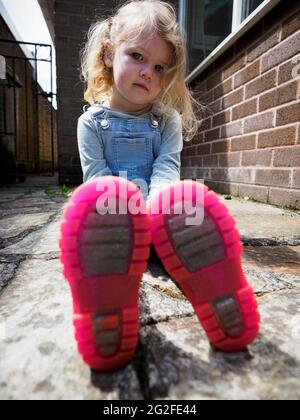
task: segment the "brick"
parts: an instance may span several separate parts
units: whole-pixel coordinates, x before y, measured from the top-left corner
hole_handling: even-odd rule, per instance
[[[300,55],[296,55],[293,59],[283,64],[279,67],[279,71],[278,82],[279,85],[288,81],[292,79],[295,79],[300,77]]]
[[[218,73],[207,79],[207,89],[209,90],[213,88],[214,88],[221,83],[223,79],[222,78],[222,73]]]
[[[265,16],[264,23],[265,31],[269,28],[274,26],[274,24],[280,23],[289,16],[291,16],[295,11],[299,9],[299,5],[297,1],[293,0],[284,0],[283,2],[279,2],[277,6],[276,6]]]
[[[198,156],[196,157],[192,157],[190,160],[190,165],[193,166],[203,166],[203,159],[200,155],[200,157]]]
[[[213,94],[213,90],[211,90],[209,91],[204,93],[199,96],[199,101],[204,105],[208,105],[213,102],[214,99]]]
[[[251,136],[240,137],[232,139],[231,140],[231,150],[232,152],[236,151],[240,151],[247,150],[255,149],[256,145],[256,135],[249,135]]]
[[[238,196],[239,192],[239,185],[241,184],[237,183],[232,183],[232,181],[229,185],[229,193],[227,194],[234,196]]]
[[[299,190],[287,189],[271,188],[269,194],[269,203],[274,205],[295,209],[300,209],[300,192]]]
[[[186,156],[190,157],[191,156],[195,156],[197,153],[197,146],[193,147],[189,147],[184,149],[185,155]]]
[[[244,53],[243,55],[242,55],[235,59],[235,61],[228,66],[223,70],[223,80],[225,80],[231,76],[236,73],[244,67],[246,62],[246,57]]]
[[[292,184],[292,188],[300,189],[300,169],[298,169],[293,171]]]
[[[223,99],[223,108],[225,109],[229,108],[234,105],[243,101],[244,97],[244,89],[243,87],[235,91],[228,95],[226,95]]]
[[[261,19],[250,29],[239,39],[235,42],[236,50],[237,51],[243,51],[247,49],[253,48],[253,45],[261,44],[262,43],[257,41],[264,35],[263,20],[264,19]]]
[[[273,169],[257,169],[256,171],[255,180],[255,184],[260,185],[270,186],[283,187],[290,187],[291,179],[291,171],[289,170]]]
[[[252,64],[247,66],[246,68],[235,75],[234,80],[234,88],[236,88],[240,86],[245,84],[256,77],[259,76],[260,72],[260,61],[258,60]]]
[[[275,69],[270,72],[255,80],[247,85],[246,84],[245,93],[245,98],[248,99],[260,93],[270,89],[276,86],[276,71]]]
[[[207,91],[207,80],[206,78],[203,82],[199,83],[198,82],[194,89],[198,92],[203,92]]]
[[[86,17],[82,16],[70,16],[69,19],[70,24],[72,27],[75,26],[78,28],[81,28],[86,29],[91,23],[91,18]]]
[[[194,174],[191,178],[195,178],[204,180],[209,179],[211,179],[211,169],[209,168],[196,168],[195,176]]]
[[[274,122],[274,115],[273,111],[262,114],[260,114],[256,116],[247,118],[244,123],[244,133],[250,133],[256,131],[258,131],[269,128],[272,128],[274,125],[273,120]]]
[[[55,24],[68,25],[69,23],[69,17],[68,15],[56,14],[55,17]],[[57,48],[57,39],[55,39],[55,42]]]
[[[285,148],[281,148],[274,151],[274,161],[273,166],[276,167],[300,167],[300,146],[295,146],[293,147]]]
[[[259,111],[261,112],[267,109],[271,108],[276,107],[285,103],[294,101],[299,97],[300,87],[300,80],[298,81],[294,81],[288,84],[267,93],[263,95],[259,98]]]
[[[232,91],[233,87],[233,78],[231,78],[229,79],[218,86],[214,89],[214,98],[215,100],[223,96]]]
[[[189,167],[191,168],[186,168],[185,173],[186,179],[191,179],[196,180],[198,178],[197,174],[198,168],[196,167]]]
[[[228,153],[224,154],[221,154],[217,157],[219,157],[219,162],[218,166],[221,167],[240,167],[241,155],[241,153]]]
[[[82,41],[82,37],[84,34],[84,28],[78,29],[78,27],[74,27],[70,25],[69,26],[61,25],[56,25],[55,29],[55,33],[60,36],[66,36],[69,38],[75,38],[79,40],[80,38]],[[87,30],[89,25],[87,23],[86,28]]]
[[[228,174],[229,180],[233,182],[246,183],[253,183],[254,180],[255,170],[246,168],[229,168],[228,170]]]
[[[221,138],[228,138],[238,136],[242,134],[242,121],[241,121],[230,124],[225,125],[227,126],[222,127],[221,132]]]
[[[204,131],[211,129],[211,117],[208,118],[202,121],[202,123],[200,128],[203,132]]]
[[[247,116],[252,115],[257,113],[258,103],[258,98],[253,98],[253,99],[246,101],[239,105],[238,105],[232,109],[232,121],[237,120],[243,118]]]
[[[223,68],[224,66],[228,67],[232,61],[235,55],[235,48],[233,44],[229,49],[228,49],[219,57],[214,61],[214,68],[219,69]]]
[[[250,185],[240,184],[239,191],[239,196],[242,197],[248,197],[252,200],[255,200],[261,202],[267,203],[268,199],[268,194],[269,190],[268,187]]]
[[[212,145],[212,154],[219,153],[229,152],[230,148],[230,142],[225,140],[225,141],[218,142],[214,142]]]
[[[223,194],[235,195],[236,197],[238,194],[238,184],[236,184],[229,182],[212,181],[208,181],[206,184],[210,189],[218,193]]]
[[[230,110],[228,110],[224,112],[218,114],[213,117],[213,127],[215,127],[229,123],[231,120],[231,114]]]
[[[77,166],[77,167],[81,165],[81,161],[79,157],[72,157],[71,160],[71,165],[76,166]]]
[[[229,180],[228,173],[228,168],[212,168],[211,171],[211,176],[213,180],[220,180],[224,181],[225,180]]]
[[[213,113],[215,114],[220,112],[222,111],[223,103],[223,98],[221,98],[209,105],[209,110]]]
[[[270,147],[277,147],[291,145],[295,144],[297,128],[295,125],[290,127],[278,129],[274,129],[270,131],[259,133],[258,138],[258,148],[260,149]]]
[[[208,155],[203,157],[203,167],[218,167],[218,156],[216,155]]]
[[[242,166],[258,166],[267,167],[271,166],[272,156],[272,150],[256,150],[254,151],[246,151],[242,153]]]
[[[282,40],[283,40],[300,29],[300,15],[298,10],[297,13],[290,17],[285,21],[283,22],[282,27]]]
[[[213,140],[218,140],[220,137],[220,130],[221,129],[218,128],[205,132],[205,138],[204,136],[205,142],[215,141]]]
[[[59,1],[55,1],[55,14],[65,13],[69,15],[72,14],[78,14],[82,15],[83,13],[83,7],[81,4],[77,4],[67,3]]]
[[[220,183],[216,181],[207,180],[205,183],[206,186],[211,190],[217,193],[223,193],[222,189],[220,188],[219,187]]]
[[[276,125],[279,126],[289,124],[294,122],[298,122],[300,119],[300,103],[296,103],[279,109],[277,110]]]
[[[210,154],[211,146],[210,144],[206,144],[198,146],[197,153],[199,155],[203,155]]]
[[[281,43],[271,51],[262,58],[262,72],[265,72],[272,68],[294,56],[300,52],[300,32],[295,34],[295,35]]]
[[[203,143],[204,141],[204,134],[203,132],[199,132],[193,137],[192,141],[191,139],[192,144],[196,144]]]
[[[247,62],[251,62],[260,57],[266,52],[268,51],[278,44],[280,37],[280,29],[278,26],[277,28],[267,35],[268,36],[264,35],[263,39],[261,39],[252,46],[251,46],[247,52]]]

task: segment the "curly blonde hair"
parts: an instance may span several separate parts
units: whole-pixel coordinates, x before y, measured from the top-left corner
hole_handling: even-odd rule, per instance
[[[185,141],[190,141],[198,131],[201,122],[198,117],[202,111],[202,106],[198,103],[193,94],[187,87],[185,81],[187,69],[186,47],[185,38],[180,29],[173,6],[166,2],[159,0],[130,0],[121,6],[111,18],[94,23],[90,28],[87,34],[87,41],[81,52],[81,72],[87,87],[83,98],[91,105],[107,100],[112,95],[113,77],[113,71],[105,65],[103,57],[109,43],[114,48],[129,40],[134,42],[143,36],[146,40],[149,35],[156,33],[172,47],[172,55],[173,61],[171,66],[162,77],[162,90],[160,95],[156,100],[163,112],[168,114],[175,108],[181,116]]]

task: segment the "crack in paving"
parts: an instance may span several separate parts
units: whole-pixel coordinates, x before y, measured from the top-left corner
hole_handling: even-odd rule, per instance
[[[155,285],[147,283],[149,287],[150,287],[155,290],[168,296],[169,297],[180,300],[182,300],[186,301],[187,299],[184,294],[180,292],[180,289],[177,290],[179,291],[172,290],[174,289],[164,287],[159,285]]]
[[[56,220],[57,214],[55,213],[56,214],[51,214],[46,222],[37,226],[26,229],[24,231],[17,235],[9,238],[3,238],[5,239],[0,238],[0,250],[16,244],[24,239],[29,235],[33,233],[37,232],[41,230],[54,221]]]
[[[276,239],[262,238],[257,238],[243,237],[243,235],[241,239],[244,246],[250,246],[265,247],[270,246],[268,247],[277,246],[299,246],[300,244],[300,237],[297,236],[292,238],[286,238],[284,237]]]
[[[13,261],[9,261],[11,262],[3,261],[0,256],[0,263],[4,263],[6,265],[5,266],[1,273],[0,284],[0,297],[2,293],[2,292],[15,277],[16,276],[22,262],[26,260],[24,256],[19,256],[17,260],[17,258],[12,262]]]
[[[150,380],[149,367],[147,359],[147,349],[140,340],[139,340],[134,357],[132,361],[133,367],[136,373],[137,378],[139,382],[141,392],[143,396],[144,400],[148,401],[153,400],[153,396],[150,387]]]

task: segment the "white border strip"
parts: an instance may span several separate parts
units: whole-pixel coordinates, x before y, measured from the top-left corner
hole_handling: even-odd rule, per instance
[[[224,40],[203,62],[185,79],[186,83],[190,83],[213,62],[219,57],[227,50],[240,38],[269,12],[278,4],[283,0],[265,0],[258,8],[243,21],[241,25]]]

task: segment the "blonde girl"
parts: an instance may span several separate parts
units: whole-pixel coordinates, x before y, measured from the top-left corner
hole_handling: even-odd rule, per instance
[[[122,5],[110,19],[96,22],[89,30],[86,45],[82,52],[82,74],[86,83],[84,98],[91,105],[80,117],[78,123],[78,143],[84,182],[74,193],[65,211],[61,229],[61,260],[64,266],[64,274],[70,285],[74,304],[74,322],[79,351],[88,365],[96,370],[109,371],[117,369],[129,362],[134,354],[138,339],[138,295],[141,278],[147,267],[151,241],[170,276],[181,288],[191,302],[212,344],[224,351],[241,350],[257,336],[259,319],[255,297],[241,269],[241,245],[234,221],[217,197],[200,183],[180,180],[181,155],[184,139],[188,141],[196,134],[200,123],[196,116],[201,107],[186,86],[186,46],[172,5],[158,0],[133,0]],[[192,225],[187,221],[195,214],[203,217]]]

